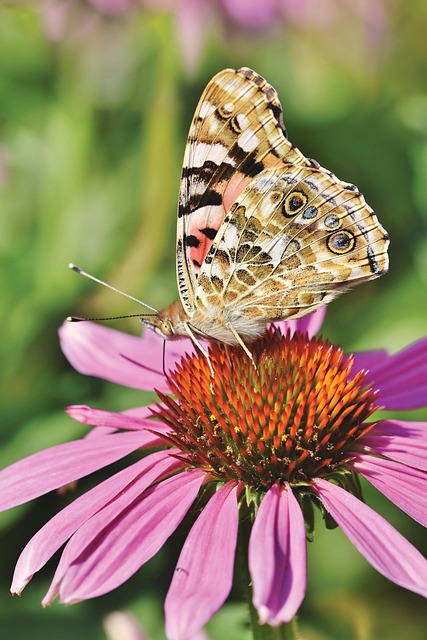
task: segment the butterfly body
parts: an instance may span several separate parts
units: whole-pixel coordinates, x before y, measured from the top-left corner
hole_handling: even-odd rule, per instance
[[[178,210],[177,241],[177,276],[180,299],[158,315],[144,321],[167,339],[190,335],[231,344],[250,343],[263,333],[268,322],[300,317],[312,312],[355,284],[375,278],[388,270],[388,236],[362,195],[354,185],[342,181],[314,161],[307,158],[289,142],[282,118],[282,109],[275,90],[259,75],[246,67],[237,71],[229,69],[218,73],[206,87],[192,121],[184,158]]]
[[[236,333],[246,342],[250,343],[262,334],[268,321],[263,319],[249,319],[229,307],[217,308],[211,305],[206,311],[197,308],[193,315],[188,315],[180,300],[176,300],[175,302],[155,316],[143,319],[143,322],[160,335],[167,339],[177,339],[195,334],[198,338],[222,342],[233,345],[240,344],[235,334]],[[229,326],[233,326],[234,334]]]

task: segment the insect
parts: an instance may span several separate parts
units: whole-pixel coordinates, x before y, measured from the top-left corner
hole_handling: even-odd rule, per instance
[[[184,157],[179,198],[177,230],[177,274],[179,300],[143,322],[165,338],[191,337],[197,344],[199,338],[240,345],[248,352],[248,345],[263,333],[268,322],[307,315],[358,283],[383,275],[388,269],[388,235],[356,186],[342,181],[315,161],[307,158],[289,142],[282,117],[282,108],[275,90],[264,79],[249,68],[222,70],[209,82],[200,99],[191,124]]]
[[[184,156],[178,207],[177,238],[177,275],[179,299],[161,312],[141,302],[155,313],[141,320],[164,338],[190,337],[210,361],[200,338],[241,346],[252,359],[248,345],[265,332],[267,322],[306,316],[358,283],[378,277],[388,270],[388,235],[355,185],[342,181],[315,161],[304,156],[288,139],[282,116],[282,108],[275,90],[265,79],[248,68],[222,70],[209,82],[200,99],[191,124]],[[70,264],[72,269],[116,291],[113,287]]]

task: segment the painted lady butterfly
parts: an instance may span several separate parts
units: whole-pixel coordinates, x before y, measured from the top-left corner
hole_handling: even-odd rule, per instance
[[[186,337],[201,338],[245,346],[263,333],[268,322],[303,316],[312,312],[355,284],[375,278],[385,273],[388,267],[388,236],[356,187],[340,180],[313,160],[307,158],[288,141],[282,118],[282,108],[275,89],[248,67],[237,71],[228,69],[217,74],[208,84],[199,102],[191,125],[185,152],[179,200],[177,234],[177,275],[180,299],[155,316],[143,321],[166,338]]]

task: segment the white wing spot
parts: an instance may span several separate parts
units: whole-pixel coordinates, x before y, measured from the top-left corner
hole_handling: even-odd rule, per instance
[[[224,243],[226,247],[231,248],[236,248],[238,241],[238,234],[236,226],[230,223],[226,228],[223,236],[221,240]]]
[[[247,129],[239,136],[237,141],[242,150],[248,153],[252,152],[255,148],[259,145],[260,141],[258,137],[252,129]]]
[[[223,112],[229,114],[230,114],[234,111],[235,107],[235,104],[230,102],[224,104],[222,108]]]
[[[247,129],[249,125],[249,119],[243,114],[238,114],[236,117],[236,121],[241,131],[243,131]]]
[[[277,201],[272,200],[272,199],[267,197],[263,197],[259,205],[259,210],[263,218],[268,219],[276,210],[278,206]],[[268,194],[268,189],[267,192]]]
[[[223,266],[218,264],[213,261],[211,266],[210,273],[210,279],[212,280],[216,279],[223,280],[225,276],[224,268]]]
[[[289,238],[285,233],[283,235],[273,239],[270,243],[263,247],[263,251],[271,255],[272,262],[275,266],[281,261],[283,254],[289,243]]]
[[[191,166],[196,167],[202,167],[208,160],[215,163],[219,166],[224,162],[234,165],[234,161],[227,155],[227,148],[220,143],[212,144],[200,142],[196,142],[195,149],[191,159]]]
[[[215,111],[216,107],[216,106],[208,101],[204,101],[201,106],[198,114],[200,118],[205,118],[210,115]]]

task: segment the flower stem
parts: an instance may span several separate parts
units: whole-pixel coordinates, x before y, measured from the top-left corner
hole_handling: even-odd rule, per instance
[[[258,614],[252,602],[252,595],[251,580],[248,563],[248,545],[251,525],[248,519],[240,523],[239,530],[238,557],[238,567],[241,589],[248,604],[252,630],[253,640],[297,640],[298,636],[296,617],[289,622],[276,627],[266,625],[260,625],[258,621]]]

